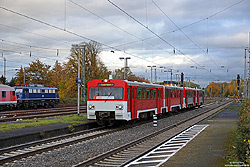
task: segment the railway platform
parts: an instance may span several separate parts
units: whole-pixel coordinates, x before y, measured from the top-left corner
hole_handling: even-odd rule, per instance
[[[232,104],[216,115],[205,120],[200,123],[202,125],[209,125],[208,127],[191,141],[183,148],[162,165],[160,167],[169,167],[167,166],[176,167],[181,167],[185,166],[200,167],[200,166],[205,167],[220,167],[230,165],[225,162],[226,150],[230,141],[230,137],[234,131],[237,127],[236,122],[238,118],[238,114],[240,106],[236,103]]]
[[[38,140],[45,139],[51,137],[62,135],[73,132],[72,131],[72,127],[74,131],[77,131],[86,129],[90,127],[96,126],[96,123],[92,121],[86,120],[84,120],[84,123],[75,125],[76,124],[70,123],[60,123],[47,125],[43,126],[33,127],[29,127],[8,131],[6,131],[0,132],[0,148],[2,148],[14,145],[21,144]]]

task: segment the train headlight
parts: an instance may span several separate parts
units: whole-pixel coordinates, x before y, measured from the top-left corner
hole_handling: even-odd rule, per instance
[[[94,110],[95,108],[95,106],[91,104],[87,107],[91,110]]]
[[[116,105],[116,110],[123,110],[123,105],[119,104],[121,105]]]

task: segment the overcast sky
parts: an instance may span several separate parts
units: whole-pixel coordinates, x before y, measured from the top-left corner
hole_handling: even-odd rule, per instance
[[[170,78],[170,74],[160,69],[161,66],[165,67],[165,71],[173,69],[174,78],[182,72],[194,82],[204,86],[213,81],[221,82],[234,80],[239,72],[242,78],[244,75],[244,49],[249,45],[250,19],[250,0],[177,0],[173,1],[165,0],[140,0],[132,1],[110,0],[16,0],[0,0],[0,74],[3,75],[3,62],[5,57],[7,61],[7,78],[8,80],[15,75],[15,69],[26,66],[37,58],[46,64],[53,65],[56,60],[63,62],[67,61],[72,44],[77,44],[91,40],[99,42],[102,46],[101,58],[110,71],[124,66],[124,62],[118,59],[121,57],[130,57],[128,64],[134,74],[150,79],[150,70],[147,66],[156,66],[157,74],[157,81],[162,81]]]

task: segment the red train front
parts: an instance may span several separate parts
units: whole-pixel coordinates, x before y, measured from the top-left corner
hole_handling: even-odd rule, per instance
[[[204,104],[204,98],[199,98],[197,96],[203,94],[197,91],[204,92],[203,90],[194,89],[172,86],[168,86],[136,82],[127,81],[110,79],[102,79],[98,80],[88,81],[87,109],[87,113],[88,119],[92,120],[96,120],[98,124],[103,125],[112,125],[116,121],[128,121],[140,119],[148,118],[155,114],[159,114],[171,111],[176,110],[197,106]],[[186,94],[191,95],[186,97]]]

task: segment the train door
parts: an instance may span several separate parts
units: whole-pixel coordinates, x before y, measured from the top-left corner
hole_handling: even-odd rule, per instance
[[[131,99],[130,101],[131,97],[131,90],[130,92],[131,87],[127,87],[127,112],[131,114],[130,116],[132,119],[131,106]]]
[[[160,114],[161,112],[161,102],[160,93],[160,89],[157,88],[156,90],[156,94],[157,106],[157,113]]]
[[[130,106],[131,112],[131,117],[132,119],[136,119],[137,117],[137,102],[136,104],[137,96],[136,98],[137,92],[137,88],[133,86],[131,87],[130,88],[130,93],[131,97],[130,100],[131,108]]]
[[[24,98],[27,99],[29,98],[29,90],[30,89],[26,88],[24,89],[23,90]]]

